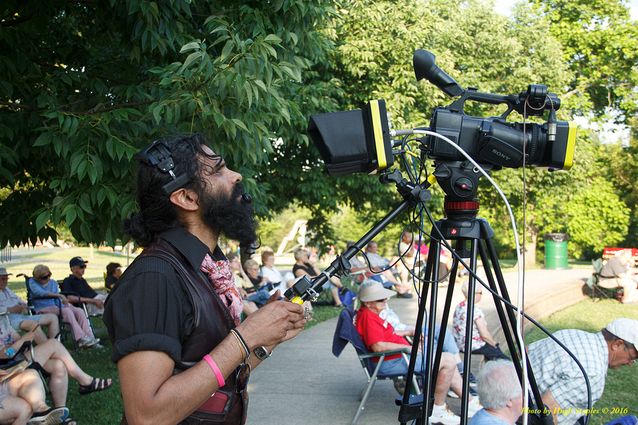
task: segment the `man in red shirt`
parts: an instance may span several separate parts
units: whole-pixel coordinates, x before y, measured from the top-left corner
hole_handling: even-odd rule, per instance
[[[395,292],[384,288],[380,282],[374,282],[361,287],[358,297],[362,304],[355,317],[355,325],[366,347],[373,352],[408,348],[412,345],[403,337],[396,334],[392,325],[378,315],[387,307],[388,298],[396,294]],[[434,394],[434,405],[430,423],[442,423],[446,425],[456,425],[460,424],[460,418],[448,409],[446,403],[446,396],[450,389],[460,397],[462,386],[462,380],[452,355],[448,353],[442,353]],[[400,354],[387,356],[380,368],[379,373],[384,375],[407,374],[408,366]],[[470,396],[470,401],[468,405],[468,418],[474,415],[481,407],[478,400]],[[423,372],[423,356],[419,355],[416,362],[415,372]]]

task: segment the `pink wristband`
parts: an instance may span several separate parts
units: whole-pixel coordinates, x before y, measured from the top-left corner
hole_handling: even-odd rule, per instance
[[[203,357],[203,360],[207,362],[213,371],[218,382],[218,388],[220,388],[224,386],[225,385],[225,381],[223,376],[220,370],[215,362],[209,354],[208,354]]]

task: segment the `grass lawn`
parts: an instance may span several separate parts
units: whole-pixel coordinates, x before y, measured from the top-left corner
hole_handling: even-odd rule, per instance
[[[588,299],[566,309],[556,313],[541,321],[542,325],[552,332],[562,329],[579,329],[591,332],[597,332],[613,320],[620,317],[638,319],[638,305],[624,305],[612,300],[593,301]],[[638,366],[634,365],[614,369],[609,369],[604,392],[602,397],[593,407],[599,411],[591,416],[591,425],[603,424],[616,417],[630,414],[638,416]],[[535,329],[526,335],[526,344],[542,339],[545,335],[540,330]],[[620,410],[619,413],[611,414],[612,409]]]

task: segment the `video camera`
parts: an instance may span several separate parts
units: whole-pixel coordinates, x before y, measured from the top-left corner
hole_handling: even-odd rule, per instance
[[[479,92],[474,88],[462,89],[458,83],[435,64],[435,56],[426,50],[416,50],[413,57],[413,64],[417,80],[426,79],[451,97],[461,96],[447,107],[439,107],[434,110],[429,129],[449,138],[477,162],[494,168],[503,167],[516,168],[529,165],[559,169],[568,169],[572,167],[576,135],[575,127],[568,122],[556,120],[556,112],[560,107],[560,99],[543,85],[529,85],[527,91],[519,94],[502,95]],[[374,173],[389,168],[393,163],[392,148],[393,144],[384,100],[374,100],[361,110],[327,113],[311,116],[308,131],[325,162],[328,173],[332,175],[345,175],[359,172]],[[441,161],[461,161],[465,159],[457,150],[432,136],[426,136],[421,139],[426,157]],[[507,104],[507,110],[499,116],[486,118],[466,115],[464,111],[465,103],[470,100],[491,104]],[[524,116],[543,116],[545,111],[549,111],[546,124],[509,122],[505,120],[513,110]]]

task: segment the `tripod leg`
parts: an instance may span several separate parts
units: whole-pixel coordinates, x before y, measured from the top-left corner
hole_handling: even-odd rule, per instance
[[[484,238],[491,262],[493,266],[495,275],[499,285],[503,299],[511,303],[510,298],[498,260],[496,249],[490,236]],[[535,379],[529,359],[525,356],[527,368],[529,385],[536,403],[536,409],[544,411],[544,405],[541,394]],[[516,321],[514,309],[507,305],[505,307],[512,329],[516,329]],[[485,220],[480,220],[483,235],[489,236],[493,233]],[[520,361],[517,356],[515,363],[518,372],[520,365]],[[516,341],[520,353],[525,349]],[[522,372],[519,372],[519,376],[522,376]],[[510,349],[512,353],[517,352]]]
[[[442,350],[446,336],[446,325],[448,322],[451,306],[459,262],[457,258],[455,257],[450,271],[449,282],[448,282],[446,298],[441,318],[441,327],[438,338],[436,354],[434,361],[433,368],[434,372],[439,370]],[[434,392],[434,388],[435,382],[431,382],[431,391]],[[461,241],[457,241],[457,247],[464,242]]]
[[[436,286],[429,283],[433,281],[434,263],[434,257],[429,255],[426,265],[421,293],[419,302],[419,306],[415,328],[414,341],[412,346],[406,381],[411,382],[414,377],[417,356],[420,355],[419,350],[420,341],[424,324],[425,308],[430,288],[434,291]],[[405,390],[402,400],[401,408],[399,414],[399,418],[402,418],[408,409],[410,392]],[[431,395],[428,384],[424,387],[423,402],[423,408],[424,412],[429,412],[429,400]],[[423,363],[423,373],[425,377],[429,378],[431,369],[428,361]],[[417,419],[417,424],[422,425],[426,424],[425,419],[427,416]],[[434,335],[428,335],[427,346],[430,346],[430,339]],[[407,423],[400,419],[402,424]],[[430,242],[432,246],[432,239]],[[433,318],[427,319],[432,320]]]
[[[461,412],[461,425],[467,425],[469,394],[469,379],[471,367],[472,335],[473,335],[474,319],[475,285],[476,283],[475,278],[477,267],[477,259],[478,245],[479,241],[476,239],[471,239],[470,273],[468,283],[467,303],[464,354],[464,367],[466,372],[463,376],[462,383]]]

